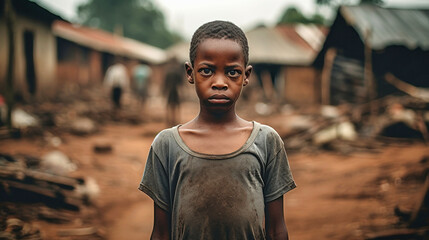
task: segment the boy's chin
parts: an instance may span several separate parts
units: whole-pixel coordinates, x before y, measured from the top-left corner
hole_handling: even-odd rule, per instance
[[[204,106],[207,110],[211,112],[218,113],[226,112],[231,110],[233,106],[233,102],[230,102],[222,104],[215,104],[207,102],[204,105]]]

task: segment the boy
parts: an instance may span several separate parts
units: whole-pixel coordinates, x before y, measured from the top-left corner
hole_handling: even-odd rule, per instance
[[[198,116],[189,122],[160,132],[155,139],[151,147],[142,180],[139,189],[149,195],[154,201],[154,224],[151,239],[288,239],[283,213],[283,194],[295,187],[282,140],[272,128],[255,122],[249,122],[236,115],[235,105],[243,87],[248,84],[252,68],[248,63],[248,42],[242,30],[230,22],[214,21],[203,25],[193,34],[190,50],[190,62],[184,65],[189,83],[194,84],[201,108]]]

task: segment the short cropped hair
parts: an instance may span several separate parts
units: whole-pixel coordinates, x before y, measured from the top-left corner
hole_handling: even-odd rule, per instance
[[[198,47],[200,43],[207,39],[229,39],[237,42],[241,46],[243,53],[245,65],[247,65],[249,58],[249,51],[248,42],[246,37],[244,33],[239,27],[232,23],[227,21],[216,20],[216,21],[209,22],[204,24],[197,29],[193,35],[190,46],[189,55],[192,66],[194,65],[194,61],[196,57],[196,52]]]

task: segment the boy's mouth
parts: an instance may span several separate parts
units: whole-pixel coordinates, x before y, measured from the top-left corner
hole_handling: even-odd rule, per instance
[[[208,101],[213,104],[225,104],[230,102],[231,100],[230,98],[225,95],[221,94],[215,94],[208,98]]]

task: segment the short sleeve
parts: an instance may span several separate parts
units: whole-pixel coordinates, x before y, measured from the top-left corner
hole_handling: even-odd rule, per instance
[[[169,185],[167,169],[166,169],[153,149],[151,146],[148,156],[143,176],[141,182],[138,189],[145,193],[151,198],[152,198],[156,205],[165,211],[169,211],[170,207],[169,206]]]
[[[282,146],[279,151],[275,154],[273,158],[268,160],[264,176],[264,196],[265,202],[269,202],[275,200],[296,187],[290,168],[286,153],[284,146]]]

